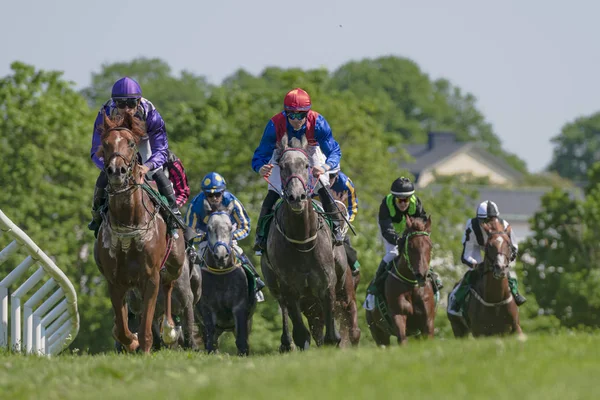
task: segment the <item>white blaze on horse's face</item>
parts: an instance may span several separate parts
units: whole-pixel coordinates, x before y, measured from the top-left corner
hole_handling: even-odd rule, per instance
[[[294,213],[302,213],[306,206],[308,198],[307,193],[309,162],[307,157],[302,151],[288,150],[281,158],[279,162],[285,198],[285,199]]]

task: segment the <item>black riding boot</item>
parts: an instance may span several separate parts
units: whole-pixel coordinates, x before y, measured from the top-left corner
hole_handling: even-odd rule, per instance
[[[167,198],[168,203],[171,210],[180,223],[185,227],[184,232],[184,238],[187,246],[191,246],[193,240],[196,235],[196,233],[193,229],[186,225],[183,219],[180,211],[176,203],[176,198],[173,187],[171,183],[161,170],[158,170],[154,175],[154,179],[157,184],[157,187],[160,194]]]
[[[262,218],[272,212],[272,209],[279,198],[279,196],[275,191],[269,190],[267,195],[263,202],[258,220],[258,224],[260,224]],[[253,248],[254,251],[260,251],[265,250],[266,244],[266,240],[267,232],[263,232],[266,234],[264,236],[260,235],[259,230],[257,228],[255,242]]]
[[[105,189],[107,185],[108,181],[105,173],[102,171],[97,179],[93,197],[92,216],[92,221],[88,225],[88,229],[97,232],[102,222],[102,218],[100,213],[101,209],[104,205],[107,199],[106,191]]]
[[[339,218],[341,218],[341,214],[334,202],[330,193],[328,192],[329,188],[322,186],[318,191],[319,197],[326,213],[332,218],[334,239],[334,245],[338,246],[342,245],[344,239],[341,230]]]

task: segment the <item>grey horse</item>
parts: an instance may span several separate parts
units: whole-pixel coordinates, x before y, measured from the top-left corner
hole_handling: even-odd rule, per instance
[[[233,201],[226,207],[220,205],[213,209],[206,199],[204,202],[205,214],[209,216],[207,223],[207,236],[208,244],[204,256],[204,262],[201,269],[202,273],[203,296],[197,306],[201,316],[204,344],[208,353],[218,352],[218,340],[223,331],[234,331],[238,355],[243,356],[249,355],[249,334],[251,329],[252,319],[256,306],[256,299],[247,275],[238,257],[232,240],[234,229],[230,216],[234,205]]]
[[[357,344],[360,336],[357,320],[357,311],[354,285],[343,246],[333,246],[331,232],[324,218],[316,212],[311,204],[309,178],[308,144],[305,136],[300,140],[293,138],[288,146],[288,136],[284,135],[277,147],[283,190],[283,203],[276,211],[269,229],[266,251],[261,260],[261,268],[267,285],[280,304],[283,319],[280,351],[291,351],[291,340],[288,327],[288,315],[292,322],[292,337],[297,349],[306,350],[310,345],[311,332],[316,344],[340,345],[341,338],[335,322],[338,316],[343,336],[347,337],[352,344]],[[307,317],[310,327],[310,332],[302,321],[302,312]]]

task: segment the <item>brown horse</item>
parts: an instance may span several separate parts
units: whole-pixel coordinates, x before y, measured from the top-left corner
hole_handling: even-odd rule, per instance
[[[267,243],[267,249],[261,260],[262,271],[270,291],[277,299],[281,307],[283,323],[280,351],[287,351],[291,350],[291,340],[288,327],[288,314],[293,324],[293,340],[297,348],[304,350],[309,348],[311,333],[317,344],[337,345],[342,341],[336,325],[336,314],[340,316],[341,328],[346,331],[350,342],[357,345],[360,335],[357,320],[357,312],[353,280],[346,260],[344,247],[340,246],[333,246],[331,235],[324,218],[315,211],[311,203],[309,181],[309,161],[307,153],[307,141],[304,135],[300,144],[295,138],[288,147],[288,135],[284,136],[278,144],[279,162],[284,194],[284,203],[275,211],[274,219],[270,226]],[[310,332],[305,326],[302,317],[303,310],[311,327]]]
[[[511,242],[510,227],[505,231],[502,222],[495,217],[489,222],[482,225],[488,237],[485,247],[484,262],[478,265],[476,273],[480,278],[475,280],[470,289],[470,298],[465,306],[467,311],[468,322],[459,316],[448,313],[448,317],[451,323],[455,337],[466,337],[470,332],[476,337],[481,336],[502,335],[510,333],[523,334],[519,322],[519,314],[518,309],[508,285],[509,264],[511,257]]]
[[[395,336],[400,344],[406,344],[408,334],[419,330],[422,337],[433,338],[434,334],[435,303],[434,292],[431,280],[427,278],[429,269],[432,247],[430,237],[431,217],[424,221],[418,218],[413,219],[406,216],[405,245],[399,249],[400,255],[393,260],[394,269],[389,272],[384,284],[384,298],[392,324],[387,323],[385,317],[377,306],[372,311],[366,310],[366,318],[372,335],[377,344],[381,346],[388,346],[390,342],[390,336]]]
[[[171,345],[177,338],[177,331],[171,315],[171,296],[174,281],[179,277],[184,266],[187,262],[183,232],[179,231],[178,238],[168,235],[167,225],[159,212],[159,208],[142,187],[143,177],[140,172],[137,144],[145,133],[143,123],[126,113],[112,120],[105,116],[104,121],[101,147],[97,154],[104,159],[104,170],[108,178],[108,210],[103,220],[94,249],[94,255],[98,268],[107,281],[115,316],[114,337],[129,353],[139,348],[148,354],[152,345],[152,331],[151,327],[160,285],[163,291],[165,316],[163,324],[163,342]],[[138,288],[143,298],[143,310],[140,323],[139,338],[129,330],[127,306],[125,302],[125,296],[129,288]]]

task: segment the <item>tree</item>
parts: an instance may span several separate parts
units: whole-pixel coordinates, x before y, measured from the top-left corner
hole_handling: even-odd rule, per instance
[[[183,70],[180,77],[173,77],[171,68],[165,61],[156,58],[150,59],[142,57],[128,62],[122,62],[110,64],[103,64],[99,73],[92,73],[92,83],[90,87],[83,89],[82,93],[92,107],[96,109],[110,98],[112,85],[119,79],[125,76],[129,76],[137,81],[142,88],[143,96],[152,101],[161,114],[166,113],[177,108],[181,103],[194,104],[203,104],[206,95],[210,90],[210,86],[204,77],[200,77]]]
[[[576,181],[582,181],[586,179],[588,171],[596,161],[600,160],[600,112],[585,117],[581,117],[564,125],[559,135],[555,136],[552,140],[554,144],[553,158],[548,170],[555,171],[561,176]]]

